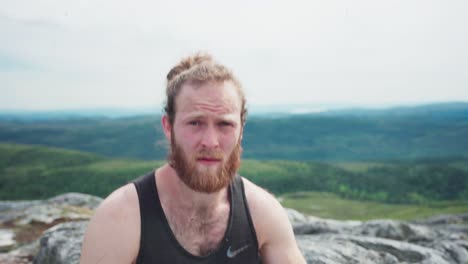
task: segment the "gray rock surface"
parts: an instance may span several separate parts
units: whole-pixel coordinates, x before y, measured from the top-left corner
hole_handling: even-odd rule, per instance
[[[62,221],[87,219],[92,215],[93,211],[103,199],[95,196],[84,194],[72,193],[68,193],[43,201],[22,201],[14,202],[10,201],[1,203],[0,206],[2,209],[0,219],[0,225],[7,223],[11,225],[28,225],[32,223],[37,223],[50,224],[57,221]]]
[[[297,242],[308,263],[389,263],[428,263],[441,264],[452,263],[445,260],[442,253],[428,248],[408,243],[386,239],[371,237],[355,236],[340,234],[323,234],[314,236],[306,235],[297,236]]]
[[[430,226],[436,225],[457,224],[461,224],[468,221],[468,213],[464,214],[454,215],[438,215],[430,217],[430,218],[413,221],[417,224],[432,225]]]
[[[76,193],[67,193],[52,198],[48,200],[47,201],[48,204],[61,205],[65,205],[82,207],[87,208],[93,210],[97,208],[102,201],[102,198],[95,196],[86,194]]]
[[[328,264],[343,263],[385,264],[404,263],[443,264],[447,263],[468,264],[468,229],[465,224],[468,220],[468,214],[437,216],[412,222],[388,220],[358,221],[340,221],[307,216],[291,209],[285,209],[293,226],[299,247],[308,263]],[[0,202],[0,242],[3,233],[4,242],[14,240],[17,244],[8,248],[9,253],[0,253],[0,263],[79,263],[82,238],[93,209],[101,202],[101,198],[74,193],[70,193],[42,201],[23,202],[16,204],[9,202]],[[26,241],[23,234],[32,232],[38,234]]]
[[[39,252],[36,256],[33,263],[67,263],[72,264],[79,263],[82,239],[87,226],[87,221],[79,221],[77,222],[70,222],[57,225],[47,230],[40,239],[40,248]]]
[[[39,240],[37,240],[33,242],[19,247],[14,250],[11,251],[6,254],[0,254],[0,263],[19,264],[27,264],[32,263],[33,260],[35,255],[37,255],[39,247]]]
[[[34,201],[0,201],[0,212],[6,211],[14,209],[14,210],[18,210],[42,203],[42,201],[36,200]]]
[[[14,238],[15,235],[13,231],[6,229],[0,229],[0,252],[3,252],[10,251],[14,246],[16,244]]]
[[[73,225],[65,228],[59,228],[62,223],[66,224],[68,222],[74,223],[77,221],[89,220],[94,210],[102,200],[101,198],[85,194],[73,193],[68,193],[42,201],[4,201],[0,202],[0,263],[32,263],[35,256],[40,252],[42,259],[47,259],[47,261],[35,263],[70,263],[67,261],[55,261],[61,256],[66,255],[75,256],[76,252],[67,247],[77,249],[79,254],[78,240],[81,241],[81,237],[76,241],[69,239],[75,237],[82,236],[83,233],[71,232],[76,229]],[[62,237],[68,239],[62,240],[56,237],[60,234],[67,234]],[[39,238],[44,235],[44,242],[39,243]],[[53,233],[43,232],[48,229]]]
[[[298,244],[308,263],[383,263],[432,263],[436,264],[453,263],[468,264],[468,235],[462,225],[455,229],[456,224],[452,221],[444,221],[440,223],[440,218],[433,218],[428,220],[429,225],[421,224],[425,221],[418,221],[419,224],[392,220],[376,220],[364,222],[354,221],[341,221],[305,216],[291,209],[287,209],[297,240]],[[433,228],[433,219],[438,219],[439,228]],[[449,219],[460,219],[460,216],[450,216]],[[450,229],[446,227],[442,227],[443,223],[449,224]],[[460,225],[464,222],[456,220]]]

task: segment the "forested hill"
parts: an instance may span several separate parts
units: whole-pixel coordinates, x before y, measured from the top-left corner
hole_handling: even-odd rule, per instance
[[[398,203],[421,203],[431,201],[468,200],[468,159],[394,162],[359,162],[331,163],[269,160],[246,160],[242,162],[240,174],[277,195],[305,191],[328,192],[346,198]],[[111,159],[90,153],[54,148],[12,144],[0,144],[0,200],[23,199],[40,199],[69,192],[79,192],[92,194],[104,197],[117,188],[161,165],[164,161],[140,161],[121,159]]]
[[[249,116],[245,129],[243,141],[245,158],[263,159],[310,160],[399,160],[440,157],[468,157],[468,103],[457,103],[379,110],[352,109],[326,112],[321,114]],[[141,116],[112,119],[104,118],[43,119],[39,120],[9,117],[0,120],[0,142],[32,144],[75,149],[115,157],[122,157],[142,159],[164,159],[166,155],[165,140],[160,130],[160,122],[158,116]]]

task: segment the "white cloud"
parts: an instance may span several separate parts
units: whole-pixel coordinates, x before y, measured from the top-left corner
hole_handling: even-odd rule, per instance
[[[403,1],[343,1],[167,1],[41,1],[2,1],[0,8],[0,60],[8,55],[9,61],[0,64],[0,108],[42,108],[149,105],[162,102],[165,74],[181,57],[197,50],[207,50],[235,71],[243,83],[252,103],[323,102],[410,102],[453,100],[468,100],[467,78],[468,60],[468,20],[466,16],[468,5],[465,1]],[[7,68],[16,60],[25,67]]]

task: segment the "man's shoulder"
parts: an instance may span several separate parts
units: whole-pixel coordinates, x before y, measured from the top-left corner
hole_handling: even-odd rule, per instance
[[[134,184],[130,183],[123,186],[119,188],[114,191],[106,198],[104,200],[97,209],[96,212],[115,214],[115,216],[126,215],[124,214],[135,213],[137,210],[139,216],[139,211],[138,196]]]
[[[243,178],[245,193],[247,202],[254,224],[256,231],[262,233],[262,229],[275,223],[278,218],[283,218],[286,214],[284,209],[275,196],[266,190],[259,186],[244,178]]]
[[[244,184],[244,188],[247,200],[249,206],[258,207],[270,206],[275,207],[270,209],[278,209],[282,208],[277,199],[271,193],[247,179],[243,177],[242,178]]]
[[[128,184],[119,188],[110,194],[99,206],[96,210],[91,220],[94,224],[101,225],[109,225],[109,221],[113,222],[108,226],[118,229],[122,226],[126,228],[131,228],[138,227],[140,218],[140,211],[138,197],[135,186],[132,184]]]
[[[270,240],[270,235],[272,230],[277,227],[279,223],[289,225],[289,223],[286,212],[274,195],[261,187],[244,178],[243,178],[245,193],[250,212],[260,246]]]

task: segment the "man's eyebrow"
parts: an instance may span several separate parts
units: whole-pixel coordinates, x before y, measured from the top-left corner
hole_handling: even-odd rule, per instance
[[[195,112],[195,111],[193,112],[189,112],[185,114],[185,117],[188,118],[198,118],[209,117],[213,117],[221,119],[226,118],[231,118],[238,115],[235,113],[229,112],[213,114],[211,113],[207,113],[199,111]]]
[[[205,117],[205,115],[201,113],[191,113],[187,114],[183,119],[185,120],[190,119],[196,119]]]
[[[215,116],[215,119],[219,121],[235,122],[238,116],[232,113],[225,113],[227,114],[220,115]],[[207,117],[211,115],[207,114],[201,113],[192,113],[185,116],[184,116],[182,120],[187,121],[187,120],[196,119],[202,119]]]

